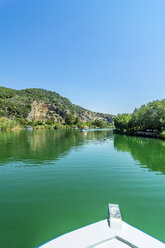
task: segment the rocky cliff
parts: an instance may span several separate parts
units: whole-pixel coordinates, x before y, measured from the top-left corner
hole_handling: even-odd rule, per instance
[[[72,113],[75,117],[79,117],[80,121],[84,122],[91,121],[98,119],[111,123],[113,123],[114,116],[113,115],[94,112],[91,111],[71,103],[69,99],[66,98],[59,95],[58,93],[41,89],[35,89],[15,90],[7,88],[0,87],[0,116],[5,116],[11,118],[20,118],[27,119],[30,121],[34,120],[35,121],[39,120],[44,122],[49,119],[58,122],[63,123],[68,114],[68,113]]]

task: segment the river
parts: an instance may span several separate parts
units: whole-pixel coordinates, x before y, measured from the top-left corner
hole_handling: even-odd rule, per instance
[[[114,135],[112,130],[102,130],[83,132],[76,130],[38,130],[34,131],[6,132],[0,132],[0,247],[5,248],[33,248],[57,236],[86,225],[107,218],[108,203],[118,203],[120,207],[123,220],[160,240],[165,242],[165,141],[156,139],[123,136],[116,134]]]

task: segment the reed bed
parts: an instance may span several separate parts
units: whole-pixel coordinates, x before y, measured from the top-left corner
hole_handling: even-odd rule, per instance
[[[23,127],[18,120],[13,120],[3,117],[1,117],[0,120],[0,128],[2,131],[13,130],[18,130],[23,129]]]

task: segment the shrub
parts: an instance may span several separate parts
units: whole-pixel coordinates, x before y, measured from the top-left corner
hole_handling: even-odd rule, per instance
[[[49,120],[48,120],[44,123],[47,125],[52,125],[53,123],[53,121]]]

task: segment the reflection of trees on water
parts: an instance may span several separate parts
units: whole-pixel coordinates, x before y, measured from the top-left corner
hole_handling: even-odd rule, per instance
[[[86,144],[88,142],[104,142],[108,139],[112,139],[112,131],[107,130],[103,131],[90,131],[85,135],[79,131],[69,130],[38,130],[34,131],[30,131],[10,132],[0,132],[0,164],[2,165],[7,162],[16,161],[23,161],[26,165],[31,164],[36,165],[44,163],[49,161],[58,159],[63,156],[66,156],[71,150],[79,147]]]
[[[141,165],[146,167],[150,170],[153,171],[157,171],[161,172],[165,175],[165,141],[157,139],[142,138],[138,137],[133,137],[121,135],[115,135],[114,138],[114,147],[119,151],[125,152],[129,152],[135,160],[138,160],[141,164]]]

